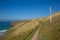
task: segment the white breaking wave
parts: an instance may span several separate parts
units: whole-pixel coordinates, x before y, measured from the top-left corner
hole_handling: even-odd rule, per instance
[[[1,30],[0,33],[6,32],[8,30]]]
[[[0,37],[4,35],[3,34],[8,30],[1,30],[0,33]]]

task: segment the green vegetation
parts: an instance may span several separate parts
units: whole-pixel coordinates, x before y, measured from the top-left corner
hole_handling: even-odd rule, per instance
[[[49,19],[50,21],[49,17],[38,19],[33,19],[25,22],[17,23],[17,26],[15,21],[15,23],[13,27],[7,31],[3,38],[3,40],[31,40],[32,37],[36,31],[36,29],[37,31],[39,27],[40,28],[39,33],[37,39],[38,40],[60,40],[60,12],[57,13],[50,16],[52,16],[52,22],[50,23]],[[23,23],[23,24],[22,25],[22,23]],[[15,27],[15,25],[16,25],[16,26]]]

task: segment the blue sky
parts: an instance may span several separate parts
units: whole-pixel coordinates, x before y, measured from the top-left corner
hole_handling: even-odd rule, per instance
[[[37,18],[49,16],[49,7],[52,6],[52,13],[54,13],[60,11],[60,0],[0,0],[0,20],[23,20],[28,19]]]

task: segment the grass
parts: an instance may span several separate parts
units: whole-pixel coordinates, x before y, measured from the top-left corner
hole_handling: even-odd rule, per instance
[[[53,19],[51,23],[49,23],[49,19],[44,22],[43,23],[41,28],[40,29],[39,35],[37,40],[60,40],[60,15],[58,16],[55,15],[55,17],[53,17]]]
[[[13,31],[10,32],[12,33],[10,33],[4,37],[4,40],[13,40],[18,39],[17,40],[19,39],[21,40],[25,40],[25,38],[33,31],[31,30],[36,30],[37,26],[38,25],[39,25],[38,21],[35,21],[33,20],[25,24],[24,25],[17,28]],[[18,33],[19,34],[14,34],[17,33]],[[29,26],[30,26],[30,27],[29,28]],[[9,29],[9,31],[10,31],[10,30]],[[18,31],[19,32],[17,32],[17,31]],[[11,35],[11,36],[10,37],[10,35]],[[13,35],[15,36],[12,36]],[[9,36],[9,37],[8,38],[8,36]],[[16,39],[14,39],[14,38],[15,38]]]
[[[33,35],[36,31],[36,29],[37,31],[39,27],[40,28],[37,40],[60,40],[60,13],[52,15],[53,19],[52,17],[52,22],[50,24],[49,19],[50,21],[49,17],[42,19],[35,19],[31,20],[28,22],[27,22],[21,26],[19,25],[18,27],[14,28],[14,27],[10,29],[7,33],[4,38],[4,40],[31,40],[31,39]],[[54,15],[55,15],[55,16],[54,17]],[[13,30],[13,31],[12,32],[12,30]],[[9,33],[9,31],[10,31],[10,32]],[[8,34],[8,35],[7,36],[7,34]]]

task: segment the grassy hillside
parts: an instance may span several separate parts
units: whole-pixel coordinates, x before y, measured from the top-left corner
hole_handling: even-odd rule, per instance
[[[32,37],[34,37],[34,35],[36,31],[36,30],[40,29],[39,32],[37,39],[38,40],[60,40],[60,12],[57,13],[50,16],[52,16],[52,20],[51,23],[49,17],[43,18],[34,19],[27,21],[25,21],[17,23],[15,21],[15,25],[13,22],[14,26],[12,28],[7,31],[3,38],[3,40],[31,40]]]
[[[6,36],[4,37],[4,40],[6,39],[6,40],[25,40],[25,38],[29,36],[29,34],[33,33],[33,31],[35,31],[37,27],[38,28],[39,22],[38,21],[36,21],[34,19],[28,22],[22,23],[21,24],[17,25],[9,30],[8,32],[6,33]],[[9,37],[8,37],[9,36]],[[6,38],[5,38],[6,37]]]
[[[37,40],[60,40],[60,13],[55,13],[57,14],[52,15],[52,20],[50,24],[49,20],[49,16],[46,21],[42,23],[41,24],[42,27],[40,28],[39,35]]]

